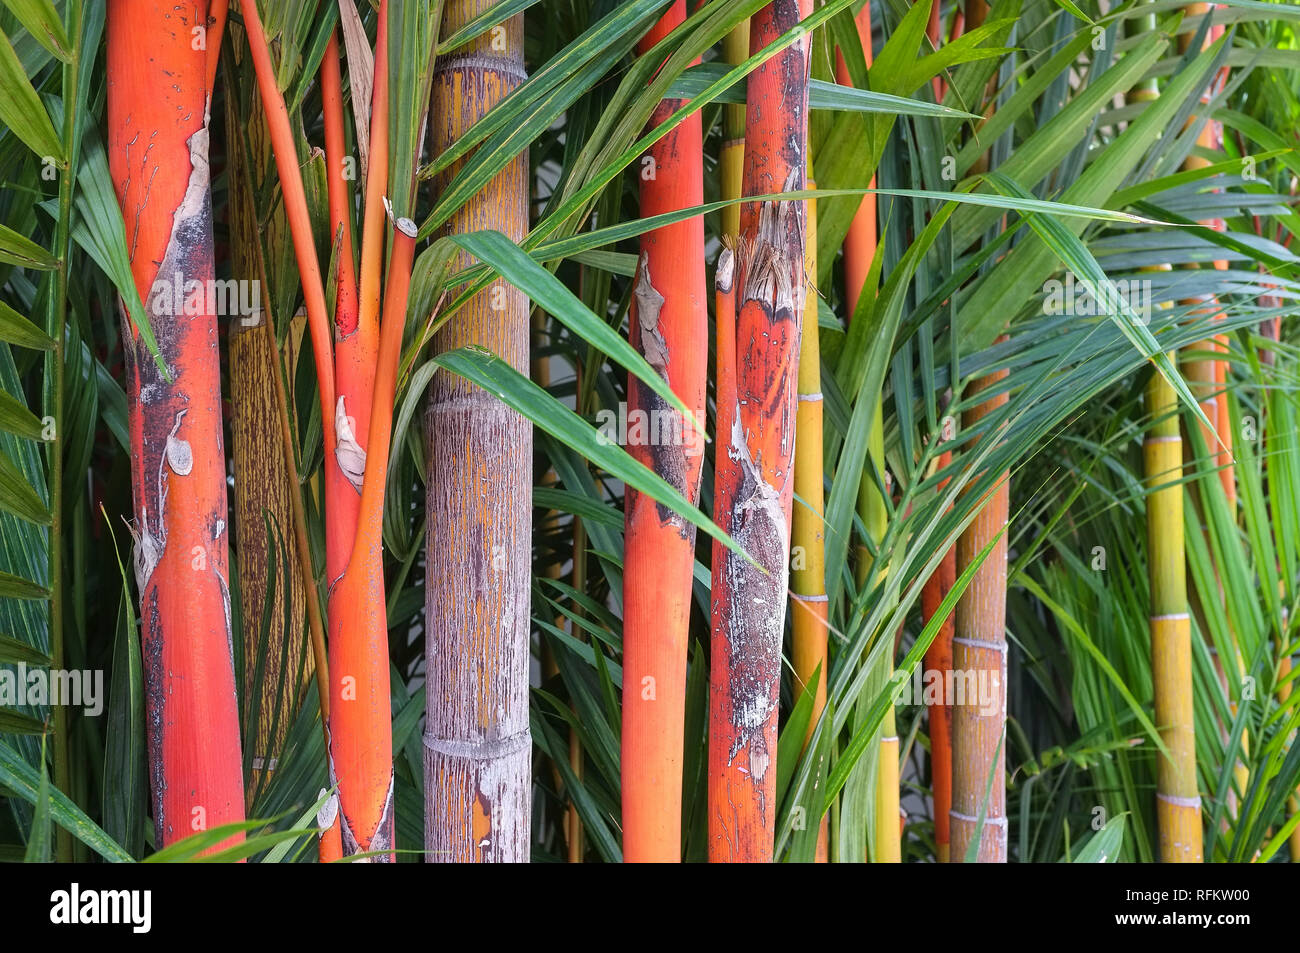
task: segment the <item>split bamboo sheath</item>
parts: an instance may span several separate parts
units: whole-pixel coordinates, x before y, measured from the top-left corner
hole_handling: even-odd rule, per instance
[[[486,392],[451,374],[434,377],[428,404],[428,522],[426,590],[427,724],[425,736],[426,854],[427,860],[525,862],[529,858],[531,747],[528,718],[532,429],[527,420]],[[431,154],[440,154],[485,113],[524,81],[522,14],[486,34],[439,59],[435,67],[429,128]],[[529,302],[523,293],[500,279],[472,298],[438,334],[434,346],[439,352],[470,345],[485,347],[526,375],[529,363]],[[528,226],[527,156],[521,154],[455,214],[445,230],[456,234],[493,228],[520,242]],[[446,37],[494,5],[492,0],[448,0],[442,28]],[[459,162],[440,177],[439,188],[464,164]],[[471,262],[462,254],[451,268],[467,267]]]
[[[187,294],[180,314],[172,306],[175,296],[151,294],[156,281],[207,284],[214,276],[208,154],[207,55],[190,43],[195,31],[206,27],[206,5],[182,6],[156,0],[111,0],[107,13],[109,166],[125,222],[133,276],[167,370],[164,376],[130,317],[123,317],[135,524],[135,569],[140,599],[149,769],[157,844],[160,848],[191,834],[245,818],[242,765],[229,618],[227,507],[217,320],[202,291]],[[230,847],[242,834],[218,846]]]
[[[999,863],[1007,861],[1007,822],[1005,806],[1005,742],[1007,651],[1005,633],[1007,565],[1006,529],[1009,517],[1008,473],[1003,472],[980,505],[978,513],[958,538],[956,563],[959,567],[971,565],[995,537],[999,537],[956,605],[951,667],[975,685],[975,698],[954,699],[952,715],[952,806],[950,810],[950,860],[964,862],[974,842],[976,863]],[[969,431],[1009,402],[1004,389],[964,413],[963,429]],[[1009,371],[1000,370],[970,383],[972,394],[999,388]],[[995,710],[987,712],[982,702],[990,696],[996,701]],[[995,431],[986,431],[978,440],[998,439]]]
[[[730,417],[730,430],[718,434],[714,518],[758,565],[715,545],[713,567],[709,753],[708,850],[711,861],[768,862],[774,850],[777,721],[782,645],[788,581],[799,346],[804,307],[804,217],[802,203],[765,201],[742,204],[734,280],[735,346],[718,354],[719,370],[730,363],[736,379],[730,400],[719,387],[719,399],[733,404],[729,413],[720,406],[719,423]],[[748,78],[743,189],[750,196],[802,189],[805,179],[810,42],[805,35],[765,61]],[[751,17],[751,50],[760,50],[812,12],[812,0],[775,0]],[[731,320],[729,312],[718,312],[719,326]]]
[[[687,656],[693,582],[695,529],[681,515],[628,487],[625,500],[624,633],[621,780],[624,860],[673,862],[680,861],[682,780]],[[700,421],[704,416],[707,375],[708,329],[703,218],[698,217],[646,232],[641,238],[630,320],[630,341]],[[653,144],[640,166],[640,215],[649,217],[703,204],[702,131],[698,112]],[[653,443],[630,444],[627,451],[693,502],[698,499],[705,436],[640,380],[629,374],[628,411],[675,422],[668,433],[661,431]],[[686,18],[686,0],[677,0],[637,45],[642,56]],[[665,99],[654,110],[648,124],[654,128],[681,107],[682,100]]]

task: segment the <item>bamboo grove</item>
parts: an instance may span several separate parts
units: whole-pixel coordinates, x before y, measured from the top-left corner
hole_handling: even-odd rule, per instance
[[[205,0],[3,0],[0,35],[0,860],[318,862],[1300,862],[1300,635],[1300,342],[1293,319],[1300,296],[1300,7],[1278,0],[700,0]]]

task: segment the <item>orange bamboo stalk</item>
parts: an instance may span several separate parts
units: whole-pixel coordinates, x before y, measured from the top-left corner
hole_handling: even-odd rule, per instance
[[[111,1],[108,10],[108,112],[110,169],[122,210],[133,275],[169,376],[161,374],[135,323],[123,317],[135,523],[135,572],[140,598],[150,774],[157,846],[244,817],[242,770],[231,643],[227,540],[227,507],[217,320],[207,290],[214,275],[209,180],[206,54],[192,47],[193,28],[206,24],[206,4],[182,7],[161,0]]]
[[[621,781],[624,859],[629,862],[676,862],[680,860],[682,775],[687,658],[693,577],[695,529],[680,514],[629,488],[625,498],[624,657]],[[630,341],[699,419],[703,419],[707,381],[708,331],[703,218],[698,217],[643,233],[630,316]],[[652,420],[646,443],[629,439],[628,452],[695,502],[699,495],[704,435],[636,377],[628,376],[628,418]],[[698,112],[679,124],[650,148],[640,167],[640,212],[645,218],[703,204],[702,130]],[[686,0],[677,0],[637,45],[642,56],[686,18]],[[653,128],[681,107],[681,100],[665,100],[657,106],[648,123]]]
[[[426,619],[428,720],[425,734],[426,856],[431,861],[525,861],[529,858],[531,778],[529,716],[532,430],[527,420],[484,391],[459,378],[441,374],[434,377],[428,407],[429,445]],[[482,115],[524,81],[522,15],[443,58],[435,65],[429,135],[431,151],[436,155],[454,142]],[[500,279],[468,301],[437,334],[438,352],[471,345],[487,348],[522,373],[528,373],[529,303],[523,294]],[[528,229],[528,157],[521,154],[457,212],[446,228],[454,234],[493,228],[520,242]],[[494,0],[448,0],[442,21],[445,36],[494,5]],[[452,263],[453,269],[471,263],[463,254]],[[459,163],[438,179],[443,185]]]
[[[956,559],[957,573],[970,565],[995,537],[1001,536],[956,605],[951,668],[966,680],[966,696],[952,710],[952,806],[950,810],[950,859],[963,863],[972,840],[978,836],[977,863],[1007,861],[1007,822],[1005,810],[1005,744],[1006,665],[1005,614],[1007,566],[1007,542],[1005,532],[1009,516],[1009,474],[1002,473],[983,501],[979,512],[958,539]],[[964,413],[962,426],[969,430],[1009,401],[1005,390]],[[971,393],[994,389],[1009,373],[1001,369],[971,383]],[[993,695],[997,710],[986,713],[980,696]],[[976,697],[969,697],[972,679]],[[996,439],[994,432],[979,439]],[[978,824],[983,811],[983,828]]]
[[[335,677],[331,705],[334,715],[333,753],[341,791],[355,785],[355,792],[344,798],[343,847],[346,854],[386,850],[394,845],[394,816],[389,664],[382,545],[383,500],[385,494],[396,381],[408,300],[416,227],[408,218],[397,219],[389,266],[370,424],[371,452],[367,458],[356,537],[345,572],[335,591],[339,634],[365,633],[366,639],[348,640],[339,656],[345,659],[340,673],[355,672],[357,693],[350,699],[345,687],[346,677]],[[393,855],[381,855],[373,860],[393,860]]]
[[[864,195],[843,242],[846,294],[850,319],[855,311],[875,255],[877,242],[877,199],[874,192]],[[872,33],[870,14],[870,2],[866,2],[855,18],[858,34],[866,64],[870,68],[873,62]],[[836,80],[840,85],[851,86],[852,82],[842,53],[836,49]],[[874,175],[869,183],[869,189],[877,187]]]
[[[327,539],[327,572],[330,552],[366,553],[359,569],[345,573],[349,600],[330,599],[330,772],[338,783],[342,849],[346,855],[389,849],[393,844],[391,729],[387,643],[381,550],[363,544],[360,518],[355,539],[342,533],[334,517],[349,504],[344,499],[359,489],[347,471],[349,420],[335,411],[335,381],[329,322],[301,177],[296,162],[296,151],[284,101],[278,89],[255,2],[243,2],[243,12],[258,85],[267,120],[301,278],[315,358],[322,413],[325,459],[336,463],[325,467],[326,513],[332,515],[326,533],[334,537],[333,547]]]
[[[228,16],[229,0],[211,0],[209,6],[204,40],[206,56],[206,88],[209,98],[212,94],[219,62],[219,52]]]
[[[745,550],[758,566],[729,551],[715,562],[713,579],[709,772],[709,856],[712,861],[771,861],[774,847],[777,715],[789,558],[797,366],[804,307],[804,211],[801,203],[765,201],[742,205],[736,280],[737,319],[735,348],[736,408],[730,433],[718,436],[734,466],[720,468],[714,518]],[[802,189],[805,179],[810,42],[806,35],[765,61],[748,78],[744,193],[749,196]],[[759,50],[811,13],[811,0],[774,0],[751,18],[751,50]]]

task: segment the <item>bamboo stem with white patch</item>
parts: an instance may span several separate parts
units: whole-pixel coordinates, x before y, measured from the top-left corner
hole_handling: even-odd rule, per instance
[[[427,559],[426,591],[427,721],[425,736],[426,858],[431,861],[528,861],[530,840],[531,762],[528,703],[530,652],[532,429],[527,420],[485,391],[449,374],[434,377],[428,404]],[[430,150],[435,156],[450,146],[481,116],[523,82],[523,16],[519,15],[441,58],[435,66],[429,127]],[[529,361],[529,304],[524,294],[500,279],[468,301],[436,335],[437,352],[469,345],[485,347],[526,375]],[[520,242],[528,227],[528,157],[522,153],[452,217],[445,230],[452,234],[493,228]],[[441,27],[446,37],[494,5],[493,0],[448,0]],[[463,165],[463,160],[439,177],[442,185]],[[453,269],[472,263],[463,254],[451,264]]]
[[[714,517],[754,562],[729,550],[714,560],[710,689],[708,848],[711,861],[770,862],[774,851],[777,719],[789,560],[799,343],[804,309],[804,212],[801,202],[763,201],[742,204],[735,280],[736,324],[734,353],[718,356],[736,368],[735,407],[730,433],[719,433]],[[748,77],[743,194],[753,196],[802,189],[805,179],[810,41],[806,34],[768,59]],[[774,0],[751,18],[751,49],[760,50],[812,12],[811,0]]]
[[[227,580],[227,507],[217,320],[205,290],[214,276],[208,148],[207,55],[192,45],[193,32],[206,26],[207,4],[181,7],[156,0],[112,0],[107,13],[109,164],[125,222],[135,288],[144,304],[166,373],[160,369],[133,320],[123,315],[134,506],[135,569],[140,599],[148,749],[157,847],[163,847],[192,833],[244,819],[244,793],[231,642],[230,595]],[[219,846],[226,847],[243,838],[239,834]]]

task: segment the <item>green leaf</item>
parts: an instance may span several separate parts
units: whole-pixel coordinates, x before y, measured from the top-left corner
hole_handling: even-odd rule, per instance
[[[9,512],[29,522],[39,525],[49,525],[52,520],[51,513],[38,493],[4,453],[0,453],[0,510]],[[16,596],[20,598],[43,598],[47,595],[41,589],[42,595]],[[5,583],[0,577],[0,595],[4,595]]]
[[[482,349],[466,347],[440,355],[434,359],[435,363],[490,392],[545,431],[636,490],[669,507],[695,526],[748,559],[738,543],[706,517],[666,481],[629,455],[623,448],[609,443],[592,427],[540,387],[495,355]]]
[[[68,831],[109,862],[130,862],[132,858],[57,788],[51,788],[49,794],[50,811],[53,821]],[[29,803],[36,805],[40,792],[40,780],[36,770],[16,751],[0,738],[0,784]]]
[[[0,572],[0,598],[8,598],[30,600],[37,600],[48,599],[50,595],[49,590],[31,581],[6,572]]]
[[[50,861],[51,850],[50,797],[50,786],[46,762],[46,742],[43,736],[41,746],[39,784],[32,825],[29,833],[27,847],[24,857],[24,863],[46,863]]]
[[[51,659],[44,653],[23,642],[4,636],[0,636],[0,663],[24,663],[29,665],[46,666],[51,665]]]
[[[628,341],[590,310],[552,273],[541,266],[503,234],[495,231],[483,231],[450,237],[452,242],[490,266],[508,282],[528,296],[533,302],[595,348],[629,371],[682,414],[700,434],[706,433],[703,424],[672,390],[669,385]]]
[[[52,270],[58,267],[59,261],[42,247],[4,226],[0,224],[0,262],[7,263],[38,270]]]
[[[439,56],[444,55],[471,41],[501,23],[533,6],[539,0],[501,0],[476,16],[445,40],[439,43],[436,51]]]
[[[72,50],[60,17],[50,0],[4,0],[16,18],[34,39],[64,63],[72,63]]]
[[[66,164],[62,147],[47,113],[25,72],[7,36],[0,30],[0,120],[42,160],[53,159],[62,169]]]
[[[1098,830],[1073,859],[1073,863],[1114,863],[1118,861],[1123,840],[1126,815],[1118,815],[1108,820],[1099,832]]]
[[[46,730],[45,723],[13,709],[5,708],[0,708],[0,733],[24,735],[43,735]]]
[[[0,301],[0,341],[31,349],[46,350],[53,350],[55,342],[38,327],[6,304]]]

